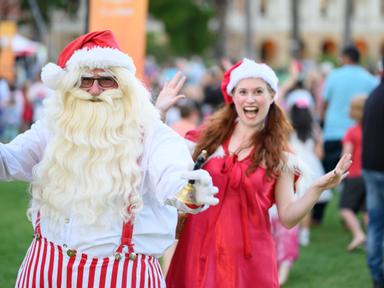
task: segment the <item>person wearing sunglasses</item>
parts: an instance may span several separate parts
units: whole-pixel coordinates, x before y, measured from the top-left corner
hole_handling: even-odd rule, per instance
[[[116,81],[113,77],[114,76],[101,76],[102,72],[101,73],[96,70],[97,71],[93,71],[90,75],[82,76],[80,80],[80,85],[79,87],[83,89],[89,89],[93,87],[96,82],[96,87],[99,87],[103,89],[111,89],[116,88],[118,87],[118,83]],[[98,91],[96,94],[100,94]]]
[[[121,51],[111,31],[98,31],[83,35],[67,45],[60,54],[57,64],[49,63],[42,70],[42,82],[56,91],[56,95],[46,100],[44,117],[23,134],[19,135],[9,144],[0,144],[0,180],[21,180],[30,182],[31,203],[27,213],[34,227],[34,237],[18,273],[15,287],[165,287],[165,282],[158,259],[174,241],[177,218],[177,209],[189,213],[197,213],[219,202],[214,196],[218,191],[208,173],[202,169],[192,171],[193,161],[183,140],[172,130],[160,121],[159,111],[153,105],[148,91],[135,76],[135,67],[130,57]],[[184,187],[190,180],[194,180],[194,199],[187,203],[184,196]]]

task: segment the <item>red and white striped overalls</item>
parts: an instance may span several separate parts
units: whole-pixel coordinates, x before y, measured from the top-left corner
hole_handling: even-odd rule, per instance
[[[165,286],[164,278],[157,258],[135,253],[133,248],[132,239],[133,226],[130,222],[123,225],[121,243],[113,256],[102,258],[93,258],[83,253],[78,253],[74,250],[54,244],[41,235],[40,222],[40,215],[38,212],[35,228],[34,238],[28,250],[24,260],[19,270],[15,287],[58,287],[56,288],[65,287],[87,287],[91,288],[96,287],[107,287],[164,288]],[[123,247],[128,247],[128,252],[123,252]]]

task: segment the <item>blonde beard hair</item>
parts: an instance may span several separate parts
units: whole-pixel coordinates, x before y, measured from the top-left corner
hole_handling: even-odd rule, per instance
[[[69,216],[76,216],[86,224],[98,225],[102,224],[109,225],[101,220],[107,211],[113,214],[108,214],[108,218],[114,217],[128,221],[142,206],[142,200],[139,191],[139,185],[141,181],[141,171],[139,165],[139,159],[143,152],[143,142],[159,117],[158,112],[151,102],[149,93],[139,81],[131,74],[123,69],[116,68],[110,70],[117,78],[119,85],[119,89],[106,90],[99,96],[100,102],[91,102],[92,96],[83,90],[76,88],[60,93],[46,104],[46,117],[44,121],[52,131],[53,138],[46,148],[45,154],[42,160],[34,169],[34,180],[31,184],[30,190],[35,201],[29,210],[30,215],[38,210],[48,219],[53,228]],[[75,81],[79,75],[74,75],[68,81]]]

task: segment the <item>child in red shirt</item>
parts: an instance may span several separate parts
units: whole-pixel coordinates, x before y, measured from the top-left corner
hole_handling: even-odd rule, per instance
[[[355,125],[348,129],[343,139],[343,154],[350,153],[352,154],[352,164],[350,168],[348,177],[344,181],[343,188],[341,192],[339,208],[341,216],[347,227],[351,232],[353,237],[347,248],[348,251],[352,251],[362,245],[365,241],[366,237],[364,232],[357,217],[358,212],[363,212],[364,223],[367,224],[368,217],[366,211],[365,199],[366,195],[365,187],[362,175],[362,161],[361,157],[362,141],[362,128],[361,123],[363,114],[363,110],[366,97],[362,96],[359,96],[352,99],[350,109],[350,117],[356,121]]]

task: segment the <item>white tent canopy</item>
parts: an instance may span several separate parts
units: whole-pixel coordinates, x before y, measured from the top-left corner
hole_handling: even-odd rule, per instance
[[[13,52],[15,53],[15,56],[29,56],[33,55],[37,53],[39,48],[39,43],[31,40],[26,37],[21,35],[22,34],[17,34],[11,38],[9,37],[0,37],[0,47],[6,47],[10,45],[11,44]]]
[[[38,43],[31,40],[19,34],[17,34],[13,37],[12,42],[12,44],[13,50],[16,56],[30,56],[36,54],[38,49]]]

